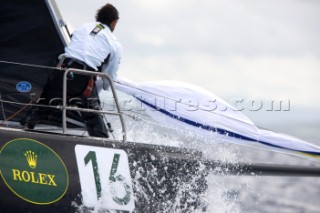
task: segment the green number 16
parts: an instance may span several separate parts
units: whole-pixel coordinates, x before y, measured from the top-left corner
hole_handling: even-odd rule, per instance
[[[115,176],[116,173],[118,168],[120,158],[120,154],[114,154],[112,165],[109,178],[109,181],[111,189],[112,197],[115,202],[120,205],[127,205],[131,199],[131,195],[130,186],[125,182],[125,178],[121,175],[119,175]],[[97,161],[96,152],[92,151],[91,151],[85,156],[84,161],[86,166],[91,160],[92,164],[92,165],[95,183],[96,186],[97,196],[98,201],[101,197],[102,188],[101,187],[101,182],[98,165]],[[124,188],[126,193],[123,197],[118,197],[116,194],[116,190],[115,186],[116,182],[120,182]]]

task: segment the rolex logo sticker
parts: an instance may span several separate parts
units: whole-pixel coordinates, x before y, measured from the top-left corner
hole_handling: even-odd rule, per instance
[[[22,199],[32,203],[42,205],[56,202],[62,198],[66,192],[68,187],[68,172],[63,162],[57,154],[49,147],[37,141],[30,139],[26,139],[15,139],[5,144],[1,150],[0,157],[1,175],[5,183],[12,192]]]

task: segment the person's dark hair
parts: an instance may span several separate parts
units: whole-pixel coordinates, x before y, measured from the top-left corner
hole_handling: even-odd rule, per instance
[[[112,21],[120,19],[119,18],[119,14],[117,9],[112,5],[108,3],[108,4],[105,5],[98,10],[96,16],[96,21],[100,22],[109,26],[109,28]]]

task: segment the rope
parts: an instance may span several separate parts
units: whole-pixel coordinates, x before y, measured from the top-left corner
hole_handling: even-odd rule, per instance
[[[1,124],[5,124],[3,123],[9,121],[15,117],[21,112],[29,105],[35,100],[35,98],[33,99],[26,105],[19,110],[13,114],[8,118],[4,121],[3,120]]]

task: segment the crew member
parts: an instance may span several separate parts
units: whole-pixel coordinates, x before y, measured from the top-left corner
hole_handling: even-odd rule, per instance
[[[116,77],[121,57],[122,46],[113,34],[119,19],[119,14],[117,9],[111,4],[106,4],[97,11],[95,23],[89,23],[85,24],[72,33],[70,44],[65,49],[65,53],[59,56],[61,68],[73,68],[86,70],[96,72],[100,71],[109,75],[113,79]],[[68,75],[67,88],[67,96],[69,100],[73,99],[77,100],[76,105],[82,108],[100,110],[100,102],[97,89],[95,83],[96,78],[70,72]],[[80,112],[85,123],[90,136],[104,137],[108,137],[108,132],[101,114],[86,112]],[[58,97],[62,97],[62,86],[63,72],[54,72],[44,93],[47,100]],[[108,80],[103,79],[103,89],[108,91],[109,85]],[[33,128],[36,123],[35,119],[31,119],[28,123],[29,128]]]

